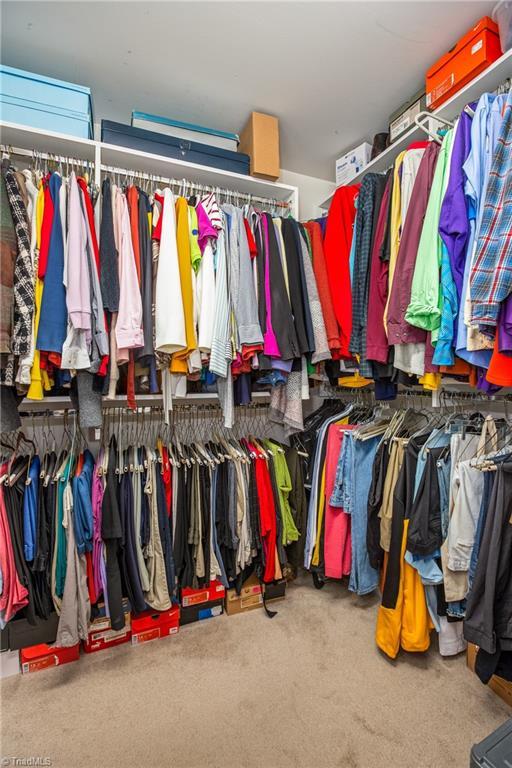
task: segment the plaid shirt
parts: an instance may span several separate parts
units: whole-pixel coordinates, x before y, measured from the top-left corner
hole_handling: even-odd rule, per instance
[[[373,369],[371,363],[366,360],[366,340],[370,262],[374,229],[387,177],[381,174],[369,173],[363,178],[359,194],[354,234],[355,240],[355,256],[352,283],[352,331],[350,343],[350,352],[360,355],[359,368],[361,376],[373,377]]]
[[[504,112],[504,117],[493,158],[485,199],[482,222],[470,277],[470,291],[472,306],[471,321],[475,324],[496,326],[501,302],[505,300],[512,290],[512,89],[508,95]]]

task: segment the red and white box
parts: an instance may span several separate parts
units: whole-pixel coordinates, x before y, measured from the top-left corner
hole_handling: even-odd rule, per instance
[[[125,613],[125,627],[120,630],[113,630],[111,626],[110,618],[106,616],[97,618],[92,622],[89,628],[88,639],[84,643],[84,651],[87,653],[92,653],[114,647],[129,642],[131,637],[131,626],[130,613]]]
[[[161,638],[178,633],[180,621],[180,607],[174,605],[166,611],[146,611],[136,617],[132,617],[132,632],[131,639],[132,645],[137,645],[152,640]]]
[[[221,582],[217,580],[210,582],[208,587],[200,588],[202,589],[183,588],[181,592],[181,604],[183,608],[203,603],[225,598],[225,588]]]
[[[71,662],[78,661],[80,653],[80,644],[69,647],[62,647],[52,646],[45,644],[40,644],[21,649],[20,654],[21,670],[23,674],[39,671],[49,667],[60,666]]]

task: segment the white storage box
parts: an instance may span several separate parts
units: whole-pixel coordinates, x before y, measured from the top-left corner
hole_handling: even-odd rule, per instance
[[[370,160],[371,156],[372,146],[369,142],[364,142],[341,157],[336,162],[336,187],[349,184],[354,177],[363,170]]]
[[[181,139],[187,142],[197,142],[236,152],[239,144],[239,135],[208,128],[138,111],[132,111],[131,126],[153,131]]]
[[[6,678],[20,673],[20,664],[19,651],[4,651],[0,653],[0,678]]]

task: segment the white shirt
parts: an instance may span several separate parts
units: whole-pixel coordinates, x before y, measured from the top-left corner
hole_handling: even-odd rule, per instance
[[[187,348],[184,312],[182,298],[176,234],[176,220],[174,195],[170,189],[166,188],[163,193],[164,201],[162,216],[162,225],[155,295],[155,346],[157,351],[170,354]]]

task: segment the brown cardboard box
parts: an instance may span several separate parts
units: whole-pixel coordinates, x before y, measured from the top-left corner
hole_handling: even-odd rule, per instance
[[[277,117],[253,111],[240,134],[240,140],[238,151],[248,154],[250,158],[250,175],[275,181],[280,175],[279,126],[279,121]]]
[[[507,681],[502,678],[493,675],[487,686],[490,688],[511,707],[512,705],[512,682]],[[468,643],[467,656],[467,665],[474,673],[478,647],[474,644]]]
[[[255,574],[253,574],[243,584],[240,595],[237,594],[235,589],[228,589],[226,595],[226,614],[232,615],[263,607],[263,597],[261,585]]]

